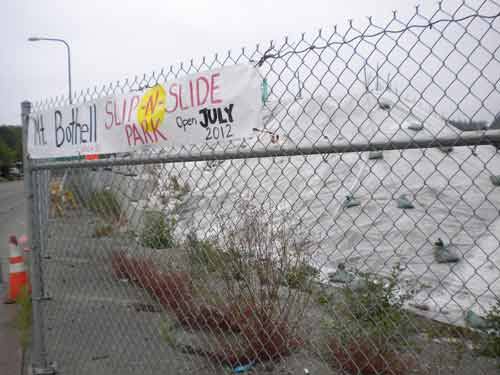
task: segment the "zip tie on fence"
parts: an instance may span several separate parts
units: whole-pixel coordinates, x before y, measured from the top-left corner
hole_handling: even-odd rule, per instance
[[[492,15],[487,15],[478,13],[470,14],[470,15],[458,18],[445,18],[434,21],[430,21],[424,24],[409,25],[403,28],[397,30],[393,29],[387,29],[371,34],[361,34],[351,38],[352,39],[345,39],[341,41],[334,41],[328,42],[323,45],[311,45],[305,48],[298,50],[292,50],[282,53],[278,52],[274,54],[268,53],[275,48],[270,46],[256,64],[256,67],[261,67],[266,60],[271,59],[277,59],[285,57],[292,54],[301,54],[313,50],[321,50],[326,49],[335,45],[343,45],[351,43],[359,39],[374,38],[387,34],[400,34],[413,29],[424,29],[428,28],[432,30],[434,26],[440,23],[456,23],[465,21],[473,18],[486,19],[494,19],[500,17],[500,12]]]

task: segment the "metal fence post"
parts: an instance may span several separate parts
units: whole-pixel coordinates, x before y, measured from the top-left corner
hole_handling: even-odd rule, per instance
[[[40,203],[34,201],[34,176],[32,175],[31,162],[27,147],[29,134],[28,129],[31,104],[28,100],[21,103],[21,116],[23,131],[23,144],[24,184],[26,203],[26,220],[27,226],[26,230],[32,257],[30,273],[30,280],[32,288],[32,375],[55,374],[54,369],[49,367],[47,362],[43,329],[42,300],[41,267],[40,240],[39,236],[40,230],[39,225],[40,221],[35,213],[36,209],[35,205]]]

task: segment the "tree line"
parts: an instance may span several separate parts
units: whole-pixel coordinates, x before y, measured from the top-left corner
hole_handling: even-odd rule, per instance
[[[23,157],[22,154],[22,129],[20,126],[0,125],[0,176],[9,177],[10,173],[10,168],[15,166],[17,162],[22,162]]]

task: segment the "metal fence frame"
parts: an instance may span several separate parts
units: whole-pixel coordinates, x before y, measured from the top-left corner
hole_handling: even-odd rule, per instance
[[[32,108],[31,102],[22,102],[21,107],[21,117],[23,126],[25,185],[28,219],[27,233],[32,251],[31,274],[33,309],[33,350],[32,354],[33,374],[55,374],[56,370],[48,361],[46,344],[44,338],[43,312],[41,307],[48,297],[44,292],[41,254],[44,243],[44,219],[48,211],[48,179],[40,179],[40,172],[55,173],[59,170],[85,168],[97,168],[115,166],[124,166],[219,160],[228,160],[292,156],[321,155],[378,151],[404,150],[460,146],[475,147],[485,145],[500,145],[500,129],[479,130],[464,132],[459,135],[438,137],[424,136],[393,138],[386,140],[374,140],[366,142],[339,142],[322,145],[311,145],[290,147],[238,150],[219,149],[209,152],[193,152],[187,149],[176,150],[175,154],[143,156],[131,158],[123,158],[87,161],[58,162],[31,160],[27,152],[26,144],[28,137],[29,118]],[[456,18],[454,14],[446,21],[432,17],[422,24],[409,24],[404,27],[404,31],[392,32],[390,28],[385,28],[376,33],[361,31],[357,37],[345,38],[339,42],[330,41],[318,48],[310,46],[303,48],[296,46],[291,51],[285,48],[273,49],[273,44],[261,55],[246,57],[251,61],[256,61],[259,66],[277,59],[285,60],[290,56],[321,51],[336,45],[342,46],[360,40],[411,32],[415,29],[430,28],[446,22],[458,24],[479,15]],[[169,72],[162,72],[149,78],[135,79],[131,84],[127,81],[117,91],[134,90],[135,85],[141,88],[168,78],[170,74],[174,75],[187,73],[194,66],[192,61],[186,70],[182,64],[176,73],[170,68]],[[99,94],[95,89],[82,92],[78,100],[85,101]],[[237,61],[229,53],[225,61],[231,63]],[[212,66],[204,60],[199,69]],[[61,99],[57,99],[50,104],[62,103]],[[496,19],[500,14],[494,14],[489,19]],[[43,108],[45,104],[38,104],[37,108]],[[116,88],[110,87],[109,91],[114,92]],[[416,15],[421,16],[417,7]],[[217,54],[214,61],[219,61]],[[246,56],[245,49],[241,55]],[[439,2],[439,10],[443,9]],[[395,12],[393,20],[397,20]],[[374,25],[370,19],[369,24]],[[285,46],[289,43],[286,39]]]

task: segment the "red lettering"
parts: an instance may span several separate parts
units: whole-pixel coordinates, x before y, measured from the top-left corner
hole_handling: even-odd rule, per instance
[[[137,128],[134,123],[132,130],[133,128],[134,145],[137,145],[137,141],[140,141],[141,144],[143,144],[145,143],[143,139],[142,139],[140,134]]]
[[[189,81],[190,97],[191,107],[194,107],[193,92],[193,84],[192,80]]]
[[[123,125],[125,122],[126,110],[127,104],[127,100],[128,99],[124,98],[123,103],[122,115],[121,122]]]
[[[125,131],[127,139],[129,146],[135,146],[139,144],[150,144],[157,143],[160,139],[166,140],[168,139],[166,135],[159,130],[160,124],[160,119],[155,120],[151,119],[149,124],[150,126],[149,128],[153,130],[152,132],[144,130],[148,128],[148,120],[144,120],[141,125],[141,129],[134,123],[125,125]]]
[[[119,122],[119,119],[117,115],[117,109],[116,102],[112,103],[114,104],[114,112],[115,124],[116,126],[120,126],[121,124],[121,122]]]
[[[182,85],[179,85],[179,96],[180,108],[181,110],[185,110],[189,108],[189,107],[186,106],[186,107],[183,106],[182,97]]]
[[[219,77],[220,75],[220,73],[214,73],[216,74],[212,74],[211,79],[210,96],[212,105],[213,104],[217,104],[222,103],[222,100],[220,99],[216,99],[214,96],[214,92],[221,87],[215,85],[215,78]]]
[[[131,100],[131,103],[129,108],[129,112],[127,122],[130,123],[132,111],[133,111],[137,108],[139,101],[139,96],[133,96]]]
[[[105,124],[106,129],[110,129],[113,125],[114,120],[113,113],[108,107],[108,105],[110,105],[114,103],[111,101],[107,101],[105,107],[105,111],[108,116],[110,116],[110,121],[109,125],[105,120],[104,126]]]
[[[151,135],[146,129],[148,129],[148,120],[144,119],[141,125],[143,135],[145,142],[146,143],[153,143],[153,139]],[[151,125],[153,125],[153,121],[151,118]],[[148,138],[151,141],[149,142],[148,142]]]
[[[175,83],[171,85],[169,89],[169,94],[174,97],[175,97],[175,106],[169,110],[167,106],[167,113],[175,112],[178,106],[178,98],[177,93],[174,89],[178,86]]]
[[[130,139],[132,135],[132,128],[133,124],[132,126],[130,125],[126,125],[125,127],[125,131],[127,138],[127,140],[130,147],[131,143]]]
[[[208,79],[202,76],[201,76],[196,79],[197,103],[197,106],[200,106],[205,104],[208,97],[209,91],[209,83]],[[205,95],[202,102],[200,99],[200,82],[204,82],[205,86]]]
[[[155,137],[155,143],[158,142],[158,134],[163,140],[167,140],[167,137],[163,134],[160,132],[159,127],[159,120],[158,118],[156,125],[153,129],[153,133]]]

